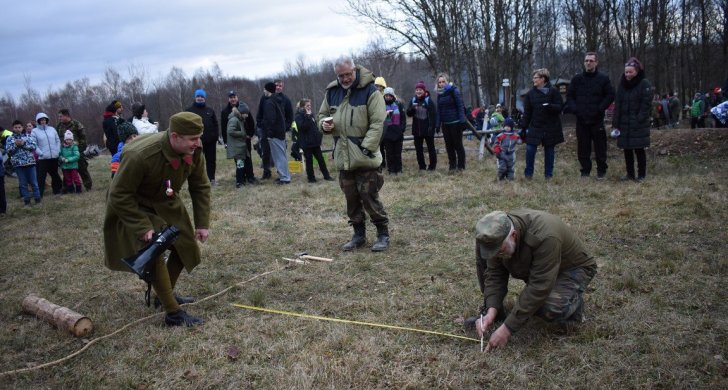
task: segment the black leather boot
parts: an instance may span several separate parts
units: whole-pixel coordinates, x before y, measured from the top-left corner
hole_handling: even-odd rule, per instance
[[[381,251],[385,251],[389,246],[390,237],[389,236],[388,227],[385,223],[376,225],[377,231],[377,239],[371,248],[371,250],[377,252]]]
[[[205,321],[200,318],[189,315],[185,311],[180,309],[172,313],[167,313],[165,317],[165,324],[168,326],[185,326],[190,327],[204,324]]]
[[[364,223],[359,224],[353,224],[354,233],[350,241],[343,245],[342,249],[345,251],[351,251],[356,248],[359,248],[366,244],[366,228]]]
[[[176,302],[181,305],[184,304],[194,303],[195,302],[195,298],[194,297],[184,296],[180,296],[176,294],[174,294]],[[155,297],[154,302],[154,306],[155,308],[159,308],[161,306],[161,302],[158,297]]]

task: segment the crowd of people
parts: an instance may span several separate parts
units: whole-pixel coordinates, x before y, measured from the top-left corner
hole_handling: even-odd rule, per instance
[[[333,156],[353,236],[340,248],[348,252],[366,246],[367,217],[376,230],[376,239],[369,248],[374,252],[386,251],[390,245],[389,218],[379,194],[384,182],[383,170],[394,176],[402,173],[402,148],[407,121],[410,117],[419,170],[434,171],[438,162],[433,137],[442,130],[450,172],[457,173],[467,166],[462,134],[471,124],[459,90],[445,73],[438,74],[436,95],[431,95],[423,81],[417,82],[407,105],[384,80],[346,56],[333,63],[336,79],[328,84],[318,112],[314,114],[310,98],[300,99],[295,108],[284,93],[282,80],[266,83],[256,116],[234,91],[228,91],[228,105],[220,112],[220,121],[208,103],[205,89],[196,89],[192,106],[171,116],[168,130],[159,132],[158,123],[150,119],[143,104],[133,104],[133,117],[122,119],[123,105],[116,99],[106,107],[103,124],[106,146],[112,155],[110,167],[112,178],[107,198],[103,235],[106,267],[115,271],[134,271],[128,264],[143,244],[153,242],[165,226],[175,226],[180,236],[170,247],[170,256],[148,259],[149,284],[156,294],[156,305],[164,308],[166,326],[197,326],[205,321],[188,313],[180,305],[194,301],[193,297],[179,296],[173,291],[183,270],[192,271],[201,261],[200,243],[209,238],[211,190],[216,182],[216,155],[218,139],[222,137],[228,159],[233,159],[236,189],[270,179],[275,167],[278,185],[289,184],[287,132],[297,131],[296,147],[302,149],[308,183],[317,183],[313,165],[314,158],[325,181],[333,181],[320,146],[324,133],[334,136]],[[597,180],[603,180],[607,174],[605,111],[614,105],[611,134],[624,152],[625,180],[642,181],[647,176],[645,148],[649,147],[654,106],[653,90],[641,61],[629,57],[615,89],[607,75],[599,71],[597,53],[589,52],[584,56],[583,71],[572,78],[565,101],[552,83],[546,68],[532,71],[532,88],[523,95],[523,111],[516,122],[500,104],[471,114],[478,130],[492,130],[494,136],[480,140],[492,144],[498,180],[514,180],[517,145],[525,143],[526,164],[523,172],[526,180],[532,179],[538,146],[544,151],[544,175],[547,181],[553,177],[557,145],[565,141],[560,115],[566,111],[576,116],[577,155],[582,178],[591,177],[593,148]],[[477,274],[483,298],[480,315],[466,320],[481,337],[496,321],[502,322],[489,337],[487,349],[501,348],[533,316],[563,324],[577,324],[583,319],[583,295],[598,267],[577,235],[558,217],[539,210],[519,209],[487,213],[475,226]],[[18,179],[20,196],[26,207],[43,200],[47,175],[54,194],[87,192],[94,186],[83,154],[87,144],[85,127],[62,108],[55,128],[46,113],[37,113],[34,125],[15,120],[10,131],[3,133],[4,145]],[[716,122],[728,122],[720,108],[724,103],[708,103],[697,93],[690,114],[697,126],[709,107]],[[527,282],[510,312],[503,305],[510,276]],[[261,156],[262,177],[255,178],[251,154],[254,148]],[[193,213],[192,219],[179,195],[184,184],[189,189]],[[5,213],[5,182],[1,181],[0,212]],[[662,112],[676,108],[667,98]],[[3,164],[0,164],[0,180],[4,180]]]

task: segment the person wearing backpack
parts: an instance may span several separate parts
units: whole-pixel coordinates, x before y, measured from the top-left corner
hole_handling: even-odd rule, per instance
[[[433,101],[431,100],[429,92],[424,81],[419,81],[415,86],[415,95],[411,100],[406,112],[407,116],[412,117],[412,134],[414,138],[414,143],[416,151],[417,161],[420,170],[424,170],[435,171],[437,163],[437,151],[435,147],[434,138],[436,131],[436,118],[437,112]],[[423,141],[426,142],[428,151],[429,165],[425,164],[423,145]]]
[[[691,105],[690,111],[691,125],[691,129],[700,128],[705,128],[705,117],[706,113],[705,106],[705,102],[701,93],[697,92],[695,95]]]

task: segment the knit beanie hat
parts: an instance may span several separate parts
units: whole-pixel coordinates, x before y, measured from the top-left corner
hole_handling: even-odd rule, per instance
[[[415,86],[415,89],[423,89],[421,90],[427,91],[427,88],[425,83],[423,82],[425,81],[418,81]]]
[[[197,89],[195,92],[195,98],[199,96],[200,96],[206,99],[206,93],[204,89]]]
[[[117,131],[119,138],[120,142],[125,142],[128,137],[132,135],[138,135],[138,132],[135,126],[129,122],[125,122],[119,123],[117,127]]]
[[[243,114],[250,114],[250,110],[247,104],[243,102],[240,102],[237,108],[240,113]]]
[[[509,117],[504,120],[503,127],[508,127],[514,130],[515,124],[512,118],[510,117]]]
[[[106,108],[105,110],[109,112],[116,112],[117,109],[122,107],[122,105],[120,101],[118,100],[113,100]]]
[[[181,112],[173,115],[170,119],[170,123],[168,131],[176,133],[180,135],[200,135],[203,131],[203,127],[202,118],[197,114],[190,112]]]
[[[74,140],[74,138],[73,134],[70,130],[66,130],[64,134],[64,141],[69,140]]]
[[[374,84],[377,86],[381,86],[386,88],[387,86],[386,82],[384,78],[380,76],[381,77],[376,77],[375,80]]]
[[[384,89],[383,94],[383,95],[387,95],[396,96],[395,93],[394,89],[392,87],[388,87]]]
[[[275,83],[271,82],[269,82],[264,85],[264,89],[268,92],[272,94],[275,94],[276,92],[276,87]]]
[[[630,66],[628,67],[633,67],[639,71],[644,69],[642,64],[636,57],[632,57],[625,62],[625,67]]]

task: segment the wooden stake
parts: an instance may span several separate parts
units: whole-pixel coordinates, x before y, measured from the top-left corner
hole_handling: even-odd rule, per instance
[[[22,306],[23,310],[38,317],[52,324],[61,329],[68,331],[76,337],[82,337],[86,336],[92,331],[93,327],[92,321],[89,318],[67,308],[52,303],[47,300],[32,294],[23,299]]]
[[[293,259],[282,257],[282,259],[287,261],[299,264],[305,264],[306,262],[302,260],[297,259]]]
[[[333,260],[334,259],[320,257],[308,255],[301,255],[300,258],[305,260],[309,260],[327,262],[332,262]]]

